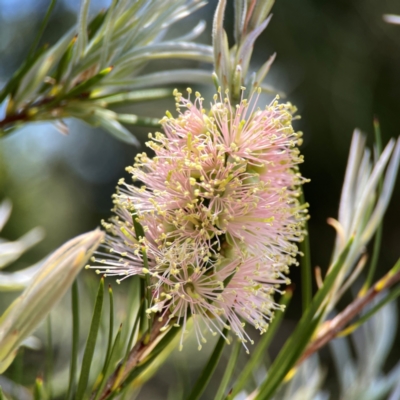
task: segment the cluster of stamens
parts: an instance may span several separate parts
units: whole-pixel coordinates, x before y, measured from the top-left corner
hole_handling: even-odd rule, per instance
[[[152,158],[143,153],[137,155],[133,166],[127,168],[135,184],[128,184],[122,179],[114,199],[115,216],[105,226],[108,234],[103,253],[94,259],[98,273],[122,276],[121,280],[133,275],[149,275],[152,303],[148,311],[168,315],[168,321],[163,330],[171,323],[186,328],[188,317],[192,317],[199,346],[205,341],[203,326],[215,334],[227,326],[245,343],[250,339],[244,329],[244,321],[248,321],[263,333],[278,306],[272,298],[281,284],[288,283],[288,267],[295,263],[298,252],[296,244],[303,236],[303,223],[307,217],[306,205],[299,204],[300,187],[304,183],[297,166],[303,161],[297,146],[301,143],[301,133],[294,131],[291,124],[295,110],[291,104],[280,104],[276,98],[263,110],[256,108],[258,95],[248,101],[244,99],[234,108],[219,92],[208,112],[203,107],[203,98],[196,92],[194,102],[190,102],[191,92],[188,88],[188,99],[183,98],[181,93],[174,91],[180,117],[174,118],[169,112],[161,121],[165,133],[148,134],[151,140],[145,144],[156,154]],[[144,236],[140,237],[135,229],[134,219],[143,228]],[[143,253],[147,257],[147,268],[143,268]]]

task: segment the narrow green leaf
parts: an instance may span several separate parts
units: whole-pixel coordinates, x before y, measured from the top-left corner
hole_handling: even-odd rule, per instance
[[[108,14],[108,10],[103,9],[99,11],[99,12],[91,21],[88,26],[88,39],[91,40],[97,32],[98,30],[102,25],[103,24],[107,14]]]
[[[145,236],[144,234],[144,230],[142,226],[138,220],[138,217],[136,212],[132,213],[132,219],[135,231],[137,241],[138,240],[139,240]]]
[[[110,49],[112,40],[111,39],[113,35],[114,30],[112,25],[116,18],[114,18],[115,14],[115,7],[118,1],[119,0],[113,0],[108,10],[107,15],[104,22],[105,33],[103,38],[101,51],[100,58],[100,68],[104,68],[108,61],[110,53]]]
[[[123,123],[137,126],[148,127],[157,128],[161,128],[160,120],[158,118],[144,117],[140,117],[136,115],[132,114],[117,114],[117,117],[118,121]]]
[[[28,54],[27,58],[29,61],[34,54],[36,50],[37,46],[39,42],[42,37],[44,31],[47,26],[51,13],[53,9],[56,4],[57,0],[50,0],[50,3],[45,15],[45,16],[41,24],[37,34]]]
[[[275,314],[274,318],[269,327],[267,331],[262,337],[256,348],[251,352],[251,356],[242,370],[242,371],[234,385],[232,392],[227,398],[234,398],[245,386],[248,380],[256,369],[259,364],[264,357],[266,352],[280,325],[282,321],[284,313],[283,311],[276,313]],[[292,290],[289,287],[284,294],[281,299],[280,305],[286,307],[289,303],[291,299],[293,294]]]
[[[52,387],[51,387],[53,367],[53,356],[54,358],[53,352],[52,329],[51,318],[51,314],[49,314],[47,318],[46,331],[47,329],[47,338],[46,361],[46,385],[48,397],[51,398],[52,396]]]
[[[123,360],[121,363],[121,367],[120,371],[124,371],[126,363],[128,359],[131,349],[132,349],[133,341],[139,322],[141,321],[143,308],[144,310],[145,308],[146,302],[143,298],[140,306],[137,312],[136,317],[134,323],[132,327],[131,333],[129,338],[128,343]],[[140,337],[140,333],[139,331],[139,335],[138,340]],[[124,382],[121,383],[124,384]]]
[[[6,400],[6,399],[3,392],[1,385],[0,387],[0,400]]]
[[[30,61],[28,70],[20,80],[16,92],[14,99],[17,105],[17,106],[26,101],[32,99],[43,83],[46,76],[48,76],[57,65],[59,61],[67,49],[73,37],[73,30],[71,30],[66,34],[54,45],[44,52],[37,58],[35,58],[35,62]]]
[[[36,400],[45,400],[45,397],[43,387],[43,382],[41,378],[36,378],[36,379],[33,392],[33,399]]]
[[[257,2],[256,4],[250,20],[250,29],[253,27],[259,26],[262,22],[269,14],[271,10],[275,0],[263,0],[265,1]]]
[[[180,69],[176,70],[171,70],[152,73],[126,79],[117,80],[113,78],[108,81],[104,81],[97,85],[101,88],[101,92],[106,91],[120,92],[122,88],[127,91],[129,90],[138,89],[151,85],[155,82],[159,85],[183,83],[189,82],[203,84],[207,85],[213,82],[212,74],[208,71],[197,69]]]
[[[109,110],[102,110],[98,109],[95,116],[97,124],[101,126],[105,129],[112,135],[118,139],[128,144],[138,146],[139,144],[138,140],[134,137],[132,133],[118,122],[118,121],[110,119],[104,112]]]
[[[383,228],[383,221],[382,219],[376,230],[371,260],[366,280],[363,286],[363,291],[366,291],[370,286],[374,278],[375,272],[377,267],[382,240]],[[382,151],[382,140],[380,126],[379,122],[375,117],[374,122],[374,127],[376,150],[376,163],[381,155]],[[382,191],[383,185],[383,174],[379,180],[377,192],[377,198],[379,198]]]
[[[355,237],[351,237],[347,244],[338,258],[336,262],[332,267],[329,273],[326,277],[322,287],[318,290],[306,312],[305,312],[303,316],[305,319],[315,315],[322,304],[326,299],[330,291],[334,285],[339,274],[344,264],[352,246]]]
[[[243,39],[241,44],[238,48],[236,52],[235,59],[235,66],[239,64],[243,72],[244,77],[249,69],[250,62],[254,47],[254,43],[259,36],[265,29],[269,23],[272,16],[270,16],[259,25],[260,26],[254,27],[252,31],[247,33]]]
[[[99,72],[99,73],[81,83],[76,86],[66,94],[63,97],[63,99],[69,99],[75,97],[77,97],[82,94],[89,91],[92,87],[112,71],[113,67],[107,67]]]
[[[145,333],[147,331],[149,319],[148,320],[148,315],[146,311],[150,306],[148,302],[147,291],[146,286],[147,288],[147,284],[146,279],[141,279],[140,282],[140,287],[141,299],[143,299],[143,308],[142,306],[140,310],[140,315],[139,320],[140,318],[139,331],[139,337],[142,337]]]
[[[90,0],[81,0],[81,6],[79,14],[78,23],[78,34],[77,43],[74,56],[74,61],[79,60],[84,54],[87,45],[88,37],[87,27],[88,15]]]
[[[237,363],[238,356],[239,356],[242,345],[239,340],[235,340],[233,344],[233,348],[232,348],[230,357],[222,379],[219,388],[215,397],[215,400],[221,400],[224,398],[224,394],[230,382]]]
[[[150,276],[147,272],[147,274],[145,274],[145,293],[146,297],[147,307],[150,307],[152,298],[152,294],[150,286]],[[147,253],[144,247],[142,250],[143,261],[143,265],[146,270],[149,268],[147,254]],[[151,314],[147,316],[148,320],[148,336],[150,336],[151,329],[152,327],[153,316]]]
[[[112,361],[116,358],[117,352],[117,348],[119,347],[120,343],[121,333],[122,329],[122,325],[121,325],[118,331],[111,349],[109,356],[105,365],[105,368],[103,373],[102,374],[102,379],[99,386],[94,400],[98,400],[103,391],[104,388],[107,381],[107,378],[111,372],[112,368],[114,364]]]
[[[222,86],[223,93],[230,81],[230,73],[231,65],[230,67],[229,47],[226,33],[223,28],[223,20],[225,12],[226,4],[226,0],[219,0],[214,16],[213,25],[213,30],[212,34],[214,54],[214,69],[217,76]]]
[[[83,399],[88,382],[91,365],[96,342],[100,324],[102,309],[104,293],[104,277],[100,281],[99,287],[93,313],[91,324],[84,354],[82,362],[82,367],[80,376],[78,384],[77,392],[74,400],[81,400]]]
[[[276,55],[276,53],[274,53],[261,67],[257,72],[255,76],[255,80],[254,81],[253,86],[257,87],[262,84],[263,81],[265,77],[268,73],[275,59]]]
[[[305,220],[304,227],[305,232],[304,240],[300,244],[300,249],[303,254],[300,260],[301,272],[302,298],[303,313],[305,311],[311,302],[312,296],[312,276],[311,255],[308,224]],[[302,188],[301,192],[300,203],[305,204],[304,192]]]
[[[132,329],[139,314],[138,313],[142,305],[141,292],[141,285],[142,277],[136,276],[130,279],[128,291],[128,298],[127,300],[128,304],[126,310],[126,316],[123,330],[121,334],[121,343],[127,344],[127,351],[129,351],[132,345],[133,336],[131,340],[132,333]],[[131,344],[129,347],[129,342]]]
[[[382,138],[379,120],[376,117],[373,122],[374,126],[375,141],[376,147],[376,160],[377,162],[382,152]]]
[[[109,359],[113,344],[113,338],[114,316],[114,311],[113,292],[110,284],[108,289],[109,293],[109,333],[107,349],[105,359],[104,365],[102,371],[102,375],[104,376],[106,372],[107,364],[108,366]]]
[[[235,44],[240,45],[241,38],[243,31],[244,24],[246,20],[247,8],[247,1],[245,0],[234,0],[234,32]]]
[[[234,272],[230,274],[227,278],[224,279],[223,283],[223,287],[225,288],[227,287],[234,276],[236,272],[235,270]],[[222,293],[222,290],[221,291]]]
[[[87,53],[89,56],[94,53],[98,61],[101,56],[102,48],[106,34],[110,30],[112,34],[112,44],[119,44],[121,40],[120,30],[118,28],[118,23],[119,19],[115,18],[115,14],[119,12],[116,9],[113,13],[114,3],[123,3],[118,0],[112,0],[110,6],[106,11],[101,22],[94,33],[89,35],[90,42],[87,49]],[[132,21],[133,20],[129,21],[129,17],[126,12],[122,12],[122,16],[126,16],[127,18],[125,26],[128,31],[134,30],[134,22],[132,25]],[[138,7],[140,6],[140,2],[135,2],[135,6]],[[112,22],[111,29],[110,28],[110,22]],[[119,52],[120,50],[118,45]],[[90,32],[90,25],[89,30]]]
[[[225,328],[216,345],[209,359],[196,383],[187,399],[188,400],[198,400],[207,386],[216,367],[222,354],[223,349],[226,342],[226,336],[228,332],[228,328]]]
[[[163,98],[171,96],[171,91],[168,89],[150,89],[146,90],[137,90],[129,92],[121,93],[116,94],[99,96],[93,95],[90,96],[92,100],[99,100],[102,104],[105,103],[108,105],[121,105],[130,104],[136,102],[142,102],[157,99]]]
[[[133,344],[133,340],[142,314],[142,310],[145,305],[145,301],[143,299],[142,301],[138,311],[137,312],[136,317],[134,323],[132,327],[131,333],[129,338],[126,350],[124,360],[124,364],[128,358],[130,350],[131,350]]]
[[[32,66],[35,61],[47,50],[47,45],[45,45],[34,55],[34,59],[28,60],[27,58],[18,70],[14,73],[12,77],[5,86],[0,93],[0,103],[4,101],[8,94],[14,95],[17,90],[22,79]]]
[[[57,66],[54,78],[59,84],[62,79],[64,74],[67,69],[72,57],[74,45],[75,45],[77,37],[75,36],[70,42],[68,45]]]
[[[78,354],[79,348],[79,299],[78,284],[76,279],[72,286],[71,290],[72,312],[72,344],[71,359],[70,370],[69,383],[68,390],[66,398],[68,400],[72,400],[73,393],[75,389],[75,385]]]

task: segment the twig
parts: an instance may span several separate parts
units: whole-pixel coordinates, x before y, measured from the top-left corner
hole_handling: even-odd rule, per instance
[[[356,299],[334,318],[325,322],[320,329],[316,338],[305,351],[299,360],[298,365],[330,341],[335,338],[352,319],[383,290],[388,288],[399,281],[400,281],[400,270],[394,274],[390,272],[386,275],[373,286],[367,292],[364,296]]]
[[[325,322],[322,326],[316,338],[308,347],[302,355],[297,363],[297,366],[325,345],[331,340],[335,338],[352,319],[363,310],[363,308],[373,300],[379,293],[400,281],[400,271],[394,273],[390,270],[387,274],[370,288],[363,297],[360,297],[355,300],[333,319]],[[245,400],[254,400],[258,393],[258,388],[247,396]]]
[[[46,97],[24,106],[25,107],[5,116],[4,118],[0,120],[0,129],[7,127],[7,125],[18,123],[25,123],[33,121],[34,119],[29,113],[30,108],[37,108],[43,106],[50,105],[55,99],[54,95],[49,97]],[[57,104],[53,107],[57,109]]]

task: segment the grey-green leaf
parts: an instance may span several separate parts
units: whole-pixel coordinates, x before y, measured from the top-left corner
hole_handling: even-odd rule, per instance
[[[104,277],[100,281],[97,295],[93,313],[92,319],[84,353],[82,364],[81,371],[76,394],[74,400],[82,400],[84,397],[88,382],[93,356],[100,324],[103,303],[104,291]]]

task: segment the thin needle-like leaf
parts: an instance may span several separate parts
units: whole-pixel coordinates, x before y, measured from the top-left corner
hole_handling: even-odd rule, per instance
[[[99,73],[81,83],[76,86],[71,90],[63,97],[66,98],[66,99],[76,97],[82,94],[83,93],[88,91],[95,85],[99,82],[107,75],[111,72],[113,68],[111,67],[107,67],[99,72]]]
[[[276,53],[274,53],[262,66],[258,71],[255,78],[254,86],[257,87],[262,84],[265,77],[268,73],[276,57]]]
[[[40,27],[33,43],[28,54],[27,59],[31,59],[31,58],[35,52],[40,40],[47,25],[51,14],[53,9],[56,4],[57,0],[51,0],[49,6],[47,10],[44,18],[40,25]]]
[[[158,118],[144,117],[138,117],[137,115],[129,114],[117,114],[117,118],[119,122],[123,122],[123,123],[137,126],[148,127],[157,128],[161,128],[160,120]]]
[[[383,219],[379,224],[375,234],[374,246],[372,252],[371,263],[368,270],[368,274],[362,289],[361,292],[364,293],[367,291],[371,284],[378,264],[379,254],[381,246],[382,241]],[[381,130],[378,119],[374,119],[374,127],[376,151],[375,154],[375,161],[377,162],[382,153],[382,139]],[[377,193],[379,198],[382,192],[383,182],[383,176],[381,176],[379,180]]]
[[[220,0],[217,7],[214,18],[213,27],[213,31],[212,38],[213,36],[214,59],[214,68],[216,73],[222,84],[228,83],[229,81],[230,66],[228,42],[227,41],[226,34],[223,28],[223,21],[226,5],[226,0]]]
[[[150,276],[149,274],[145,274],[145,290],[147,307],[150,307],[152,298],[152,294],[150,284]],[[143,265],[145,270],[148,270],[149,267],[148,262],[147,254],[145,249],[144,247],[142,251],[143,261]],[[152,326],[152,315],[148,315],[148,329],[147,327],[148,333],[148,337],[150,337],[151,330]]]
[[[107,365],[109,361],[110,354],[112,349],[113,342],[113,338],[114,316],[114,311],[113,292],[110,284],[109,287],[109,333],[107,349],[106,354],[105,361],[102,372],[103,377],[106,371]]]
[[[382,187],[382,191],[377,204],[366,226],[361,239],[366,243],[368,242],[374,231],[376,226],[380,223],[390,200],[394,187],[400,162],[400,138],[396,142],[392,141],[387,145],[376,165],[378,165],[388,149],[391,143],[394,147],[394,148],[384,179]],[[371,176],[371,181],[374,174],[376,166]]]
[[[226,342],[226,338],[225,337],[229,329],[225,328],[222,334],[218,340],[216,345],[209,359],[197,381],[190,394],[187,398],[187,400],[198,400],[202,394],[211,378],[219,361],[222,354],[223,349]]]
[[[374,246],[372,252],[371,264],[370,265],[368,271],[367,279],[366,279],[361,292],[364,293],[367,291],[371,284],[378,264],[379,254],[381,246],[382,241],[383,219],[379,224],[375,234]],[[382,138],[380,125],[378,120],[374,118],[374,133],[375,133],[376,157],[375,159],[377,162],[382,153]],[[382,193],[383,181],[383,176],[381,176],[379,180],[378,187],[378,199]]]
[[[45,398],[43,386],[43,381],[41,378],[37,378],[35,382],[33,393],[33,399],[36,400],[45,400]]]
[[[96,109],[95,111],[96,119],[99,125],[108,130],[108,132],[120,140],[128,144],[138,146],[139,144],[138,140],[132,135],[132,133],[123,126],[117,121],[117,115],[118,114],[114,113],[116,119],[109,118],[109,112],[105,112],[109,110]]]
[[[131,78],[118,80],[111,78],[101,82],[98,85],[102,93],[110,91],[120,91],[122,86],[126,90],[136,89],[151,85],[156,82],[160,85],[176,83],[185,83],[192,82],[202,84],[212,84],[212,74],[208,71],[201,70],[177,69],[179,70],[162,71]],[[156,89],[148,89],[151,90],[158,90]]]
[[[134,90],[136,91],[101,96],[97,97],[96,95],[90,97],[97,102],[99,100],[103,104],[108,105],[112,104],[113,106],[118,105],[122,105],[126,103],[141,102],[157,99],[170,96],[171,91],[166,89],[150,89],[146,90]]]
[[[82,400],[85,394],[88,382],[90,369],[91,367],[93,356],[100,324],[102,309],[104,293],[104,277],[100,281],[96,300],[93,313],[92,320],[90,327],[89,334],[87,339],[86,346],[82,362],[81,372],[78,384],[77,392],[74,400]]]
[[[102,379],[101,381],[95,397],[94,400],[98,400],[99,399],[107,381],[106,379],[110,373],[111,371],[112,365],[113,367],[112,359],[115,358],[116,350],[119,347],[120,343],[120,339],[121,335],[122,325],[121,325],[118,331],[110,352],[109,356],[106,362],[104,372],[102,375]]]
[[[373,280],[377,265],[379,257],[379,255],[382,239],[383,225],[383,221],[381,221],[376,231],[371,260],[366,280],[363,286],[362,292],[365,292],[370,286]],[[374,119],[374,127],[376,150],[376,162],[381,155],[382,151],[382,140],[380,126],[378,119]],[[379,198],[382,191],[383,183],[383,175],[381,177],[378,184],[377,196]]]
[[[145,302],[144,299],[143,299],[139,308],[137,312],[136,316],[131,332],[128,342],[124,359],[124,364],[128,358],[130,350],[131,350],[133,344],[133,340],[139,323],[140,322],[140,318],[143,312],[143,307],[145,306]]]
[[[110,47],[112,35],[113,34],[112,23],[113,23],[115,7],[119,0],[113,0],[108,10],[104,23],[105,31],[100,58],[100,68],[105,68],[109,58]]]
[[[245,22],[247,11],[247,1],[245,0],[235,0],[234,3],[234,14],[235,18],[234,29],[234,34],[235,40],[237,44],[240,44],[243,31],[243,27]]]
[[[82,0],[78,23],[78,35],[75,52],[74,59],[76,61],[83,56],[85,50],[87,46],[88,35],[87,30],[88,12],[89,10],[90,0]]]
[[[228,363],[226,367],[225,371],[215,398],[215,400],[222,400],[225,392],[230,382],[236,366],[238,357],[242,346],[240,341],[236,340],[233,345]]]
[[[79,298],[78,285],[76,279],[72,286],[71,294],[72,308],[72,342],[71,361],[70,368],[69,385],[66,400],[72,400],[72,397],[75,387],[76,372],[79,347]]]

